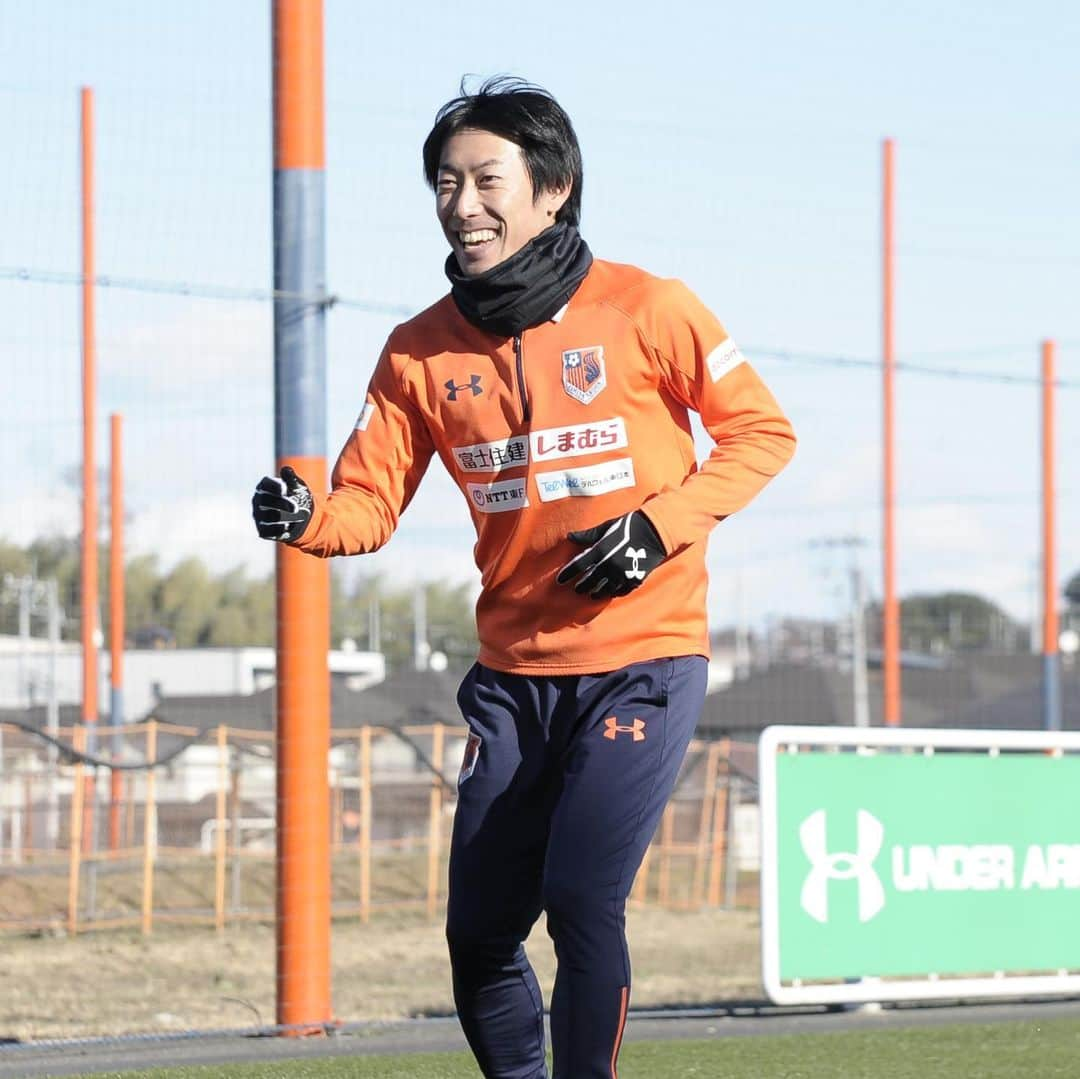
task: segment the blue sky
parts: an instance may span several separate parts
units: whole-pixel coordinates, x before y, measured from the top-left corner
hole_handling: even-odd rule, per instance
[[[683,279],[719,314],[790,413],[802,441],[795,462],[749,509],[719,527],[709,548],[713,622],[730,622],[740,595],[746,615],[837,613],[846,602],[845,556],[815,542],[857,533],[872,592],[879,589],[880,376],[879,223],[881,138],[897,139],[897,347],[900,360],[967,376],[903,373],[898,381],[900,591],[980,590],[1023,619],[1032,616],[1039,552],[1038,395],[1034,379],[1041,338],[1059,341],[1058,451],[1061,576],[1080,570],[1080,303],[1080,143],[1075,116],[1080,93],[1080,11],[1070,3],[869,3],[441,5],[326,2],[328,255],[331,290],[348,301],[329,315],[330,458],[348,433],[382,342],[396,321],[444,293],[444,247],[420,173],[419,149],[437,107],[455,93],[462,74],[516,73],[551,88],[574,118],[586,158],[583,231],[596,254]],[[166,564],[190,552],[214,564],[269,569],[271,552],[249,530],[249,488],[272,461],[271,311],[258,294],[271,284],[269,2],[161,4],[46,0],[5,6],[0,37],[0,130],[9,159],[0,179],[0,329],[9,404],[0,434],[13,510],[0,532],[13,540],[78,527],[78,502],[61,477],[78,461],[80,427],[78,288],[78,86],[94,86],[97,118],[98,272],[144,287],[99,289],[101,449],[110,410],[126,415],[131,548],[158,551]],[[468,514],[436,463],[389,550],[355,562],[354,571],[474,580]],[[190,294],[148,291],[149,282],[186,283]]]

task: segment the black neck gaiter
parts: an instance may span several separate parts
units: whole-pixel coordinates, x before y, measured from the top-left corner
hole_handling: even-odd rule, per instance
[[[472,324],[495,335],[507,337],[517,336],[525,329],[551,319],[570,299],[586,275],[592,263],[591,252],[575,227],[559,222],[542,232],[512,256],[481,275],[469,277],[463,274],[454,255],[448,257],[444,270],[452,285],[452,295],[461,314]]]

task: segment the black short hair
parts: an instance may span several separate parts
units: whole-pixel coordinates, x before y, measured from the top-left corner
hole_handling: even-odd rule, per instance
[[[486,79],[474,93],[469,93],[463,78],[458,97],[448,102],[439,109],[433,126],[423,145],[423,165],[426,182],[434,191],[443,147],[448,138],[464,129],[479,129],[509,140],[519,146],[534,190],[534,197],[570,184],[570,194],[555,219],[577,226],[580,221],[583,169],[579,143],[568,115],[549,92],[518,77],[500,75]]]

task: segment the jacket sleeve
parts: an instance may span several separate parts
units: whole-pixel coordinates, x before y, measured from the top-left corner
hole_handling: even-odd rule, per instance
[[[316,497],[311,522],[294,546],[318,556],[365,553],[379,549],[390,538],[402,513],[410,502],[430,461],[434,449],[429,430],[402,387],[405,358],[394,356],[388,344],[384,349],[368,388],[364,406],[333,470],[330,495]]]
[[[707,459],[692,470],[680,486],[665,490],[642,507],[656,528],[670,555],[705,537],[718,521],[742,508],[785,466],[795,450],[794,430],[765,385],[747,362],[721,324],[682,282],[666,281],[641,315],[641,328],[652,345],[660,365],[662,386],[677,402],[696,411],[715,444]]]

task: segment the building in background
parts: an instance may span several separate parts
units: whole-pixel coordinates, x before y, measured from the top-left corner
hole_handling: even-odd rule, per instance
[[[214,695],[250,695],[275,683],[275,650],[268,647],[202,648],[161,648],[131,649],[124,652],[124,705],[126,721],[137,720],[149,715],[159,698]],[[0,710],[31,709],[45,706],[49,699],[53,653],[47,640],[0,635]],[[363,690],[384,680],[386,673],[385,658],[381,653],[355,650],[334,650],[329,653],[330,674],[343,678],[350,689]],[[55,691],[59,706],[81,701],[81,644],[62,641],[55,646]],[[102,722],[107,722],[109,693],[109,655],[103,648],[99,658],[99,699],[102,703]]]

